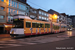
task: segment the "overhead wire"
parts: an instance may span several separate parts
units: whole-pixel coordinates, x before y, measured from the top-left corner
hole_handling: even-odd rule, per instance
[[[42,8],[44,10],[49,10],[45,8],[34,3],[28,0],[26,1],[36,6],[40,7],[40,10]]]

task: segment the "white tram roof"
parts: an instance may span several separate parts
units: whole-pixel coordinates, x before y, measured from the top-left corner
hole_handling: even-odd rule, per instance
[[[33,20],[28,16],[26,16],[21,14],[17,14],[13,16],[13,19],[21,18],[24,19],[29,19]]]

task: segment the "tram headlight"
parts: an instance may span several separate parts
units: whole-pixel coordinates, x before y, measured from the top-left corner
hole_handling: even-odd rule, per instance
[[[13,34],[16,33],[14,31],[14,30],[9,33]]]

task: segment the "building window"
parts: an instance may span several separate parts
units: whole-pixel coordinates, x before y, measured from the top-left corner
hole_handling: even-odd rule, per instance
[[[44,15],[44,12],[42,12],[42,15]]]
[[[18,10],[18,14],[22,14],[25,15],[25,12],[19,11]]]
[[[48,18],[48,13],[47,16]]]
[[[46,18],[45,19],[46,21]]]
[[[17,8],[17,2],[15,2],[11,0],[9,0],[9,6],[12,6]]]
[[[4,0],[0,0],[3,2],[4,2]]]
[[[24,10],[25,10],[25,5],[19,4],[19,9]]]
[[[39,16],[39,19],[41,19],[41,16]]]
[[[1,10],[4,10],[5,8],[6,7],[1,7]]]
[[[42,21],[43,20],[46,18],[42,17]]]
[[[9,8],[8,9],[8,13],[11,14],[17,14],[17,10],[16,10]]]
[[[35,16],[34,15],[30,15],[31,18],[35,18]]]
[[[46,17],[46,12],[45,15]]]
[[[0,15],[0,19],[4,19],[4,16]]]
[[[8,22],[12,22],[10,21],[14,18],[12,16],[8,16]]]
[[[47,19],[48,21],[48,18]]]
[[[26,10],[28,10],[28,7],[26,7]]]
[[[39,14],[41,14],[41,11],[39,11]]]
[[[28,16],[28,13],[25,14]]]

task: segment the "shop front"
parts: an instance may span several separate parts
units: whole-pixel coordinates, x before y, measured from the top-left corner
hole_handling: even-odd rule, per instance
[[[12,27],[12,24],[0,24],[0,34],[10,34],[10,31]]]

